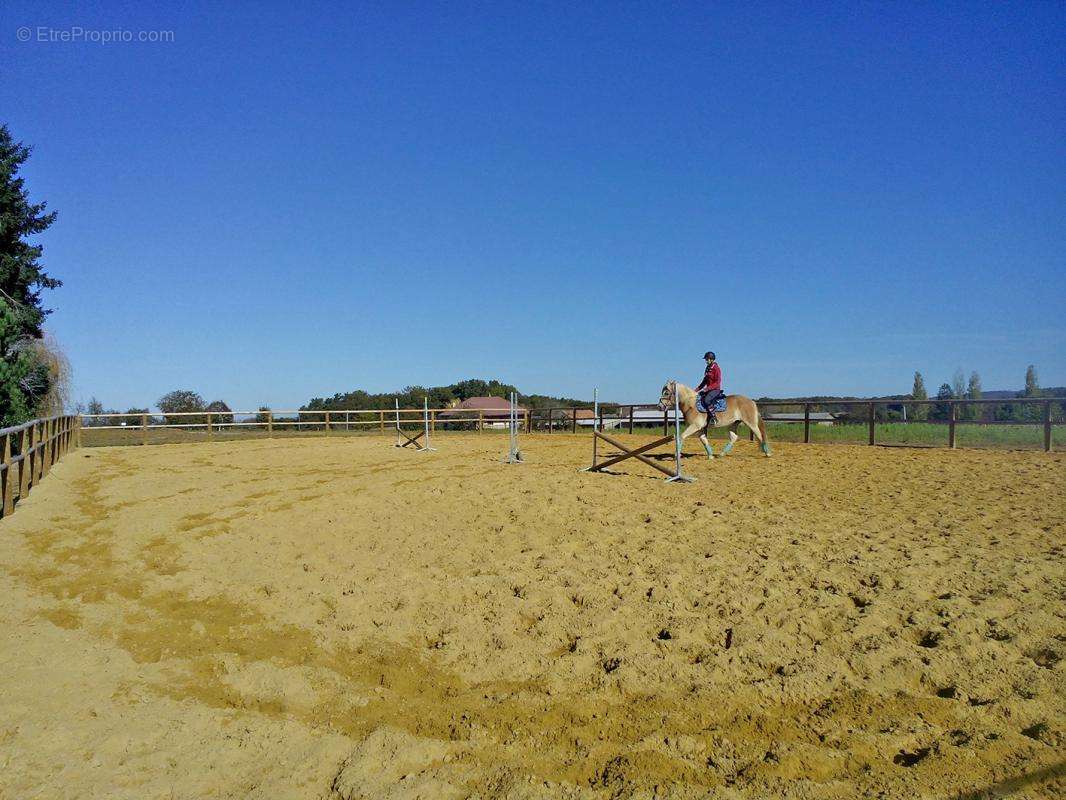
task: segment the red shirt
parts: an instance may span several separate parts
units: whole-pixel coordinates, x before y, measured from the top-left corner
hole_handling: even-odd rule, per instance
[[[704,378],[696,390],[698,392],[721,390],[721,371],[716,361],[706,367]]]

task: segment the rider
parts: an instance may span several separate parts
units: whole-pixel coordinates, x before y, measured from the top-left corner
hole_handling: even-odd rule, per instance
[[[714,420],[714,402],[725,394],[721,389],[722,379],[721,369],[716,362],[715,352],[709,351],[703,355],[707,365],[704,376],[696,390],[709,414],[712,421]]]

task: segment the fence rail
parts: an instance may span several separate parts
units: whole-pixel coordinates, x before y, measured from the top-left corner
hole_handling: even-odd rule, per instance
[[[935,425],[946,427],[945,445],[954,449],[958,444],[957,427],[964,425],[1026,426],[1043,427],[1043,449],[1052,450],[1054,426],[1065,423],[1053,413],[1066,403],[1066,398],[1013,398],[980,400],[875,400],[767,401],[757,403],[766,422],[775,425],[802,425],[804,443],[812,442],[812,427],[827,425],[865,426],[867,444],[878,445],[877,425],[887,423]],[[256,428],[270,434],[287,431],[332,433],[339,431],[375,430],[384,433],[395,429],[395,409],[294,410],[277,410],[150,413],[121,413],[81,414],[81,425],[85,431],[128,431],[139,434],[141,443],[147,443],[148,433],[154,430],[202,431],[210,438],[227,430]],[[666,436],[673,419],[673,410],[662,411],[657,404],[600,404],[599,417],[594,420],[592,409],[583,406],[519,410],[520,425],[528,432],[576,432],[580,429],[626,429],[632,434],[639,427],[662,427]],[[482,431],[489,427],[507,427],[507,410],[428,409],[430,431],[459,427]],[[1011,407],[1014,419],[980,419],[974,413],[975,408]],[[399,409],[400,425],[414,427],[423,425],[423,408]],[[933,410],[944,418],[930,418],[922,410]],[[815,409],[834,409],[828,415]],[[905,418],[910,408],[912,419]]]
[[[1040,426],[1043,430],[1043,450],[1052,451],[1052,427],[1065,424],[1063,420],[1054,418],[1054,409],[1066,405],[1066,397],[963,400],[838,400],[816,401],[759,401],[758,408],[767,423],[803,425],[803,443],[810,443],[812,425],[865,425],[868,445],[877,445],[877,425],[889,422],[901,424],[944,425],[947,430],[947,447],[957,447],[957,425],[993,425]],[[600,404],[599,418],[594,420],[592,410],[581,407],[554,408],[534,410],[527,426],[530,430],[540,429],[550,433],[560,430],[577,431],[579,427],[626,428],[632,434],[637,426],[661,426],[665,436],[672,421],[672,410],[663,411],[657,404]],[[1023,413],[1011,419],[970,419],[964,414],[976,408],[997,406],[1025,409]],[[944,414],[946,418],[891,419],[888,410],[907,409],[933,409]],[[828,419],[812,417],[814,408],[859,409],[861,414],[841,413]],[[787,418],[772,415],[775,408],[793,411],[794,416]]]
[[[0,446],[2,450],[2,461],[0,465],[0,517],[7,516],[14,510],[16,503],[27,496],[30,492],[49,472],[52,466],[70,450],[77,447],[79,443],[80,418],[76,415],[65,415],[33,420],[17,426],[0,429]]]

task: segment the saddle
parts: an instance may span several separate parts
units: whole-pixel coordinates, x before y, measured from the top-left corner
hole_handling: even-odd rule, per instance
[[[698,395],[696,403],[697,410],[701,413],[707,413],[714,414],[726,411],[727,403],[726,397],[723,395],[713,402],[712,408],[707,408],[704,402],[703,395]]]

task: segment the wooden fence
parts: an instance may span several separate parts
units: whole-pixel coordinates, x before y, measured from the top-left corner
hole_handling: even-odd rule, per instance
[[[266,431],[270,435],[288,430],[329,433],[355,429],[376,429],[383,433],[395,430],[397,413],[395,409],[352,409],[327,411],[309,410],[284,410],[147,413],[122,413],[80,414],[83,428],[88,431],[126,431],[139,434],[144,443],[150,431],[171,429],[201,431],[209,437],[227,430],[254,428]],[[508,411],[445,408],[428,410],[430,432],[449,427],[465,427],[480,431],[490,427],[507,428]],[[424,408],[398,410],[401,427],[418,427],[424,424]],[[519,414],[522,426],[528,428],[528,412],[523,409]]]
[[[2,440],[2,463],[0,467],[0,517],[6,516],[14,510],[16,502],[27,496],[30,492],[49,472],[52,466],[69,451],[79,445],[80,417],[74,414],[33,420],[18,426],[0,429]]]
[[[944,425],[946,446],[956,448],[958,425],[1043,426],[1043,449],[1052,450],[1052,428],[1064,422],[1054,418],[1054,409],[1066,403],[1066,398],[1014,398],[981,400],[844,400],[799,402],[771,401],[757,403],[768,423],[803,425],[803,443],[812,442],[812,426],[827,424],[865,425],[867,444],[878,445],[876,424],[888,421],[886,411],[903,407],[936,409],[946,415],[945,419],[899,420],[895,422]],[[147,443],[149,431],[171,429],[203,432],[208,439],[230,430],[257,429],[270,435],[287,431],[329,434],[342,431],[366,430],[386,433],[395,429],[395,409],[349,409],[324,411],[293,410],[205,412],[181,412],[165,414],[129,413],[82,414],[81,419],[85,431],[128,431],[142,443]],[[668,436],[673,411],[661,411],[657,404],[600,404],[599,419],[593,420],[593,410],[586,407],[558,407],[518,411],[521,425],[526,432],[577,432],[580,428],[627,429],[631,434],[639,427],[661,427]],[[451,428],[482,430],[492,427],[507,428],[507,411],[444,408],[428,410],[431,432]],[[1009,406],[1022,410],[1018,418],[999,420],[970,419],[969,410],[985,406]],[[423,408],[400,409],[401,426],[414,428],[423,424]],[[846,409],[846,416],[828,420],[811,416],[816,408]],[[789,419],[773,418],[773,409],[787,409],[793,413]]]
[[[1053,409],[1066,403],[1066,398],[1013,398],[980,400],[872,400],[803,402],[773,401],[758,402],[758,407],[766,422],[778,424],[803,424],[803,443],[811,443],[811,425],[826,424],[856,424],[860,418],[867,429],[867,444],[877,445],[876,424],[889,420],[878,418],[878,411],[902,407],[946,410],[947,419],[893,420],[901,424],[923,424],[942,425],[947,429],[946,445],[954,449],[957,445],[957,425],[1005,425],[1042,427],[1044,451],[1052,451],[1052,426],[1065,424],[1053,417]],[[635,430],[636,426],[662,425],[663,435],[668,434],[673,412],[661,410],[657,404],[601,404],[596,427]],[[579,427],[593,427],[592,410],[585,408],[550,408],[533,411],[527,423],[527,430],[543,430],[550,433],[560,430],[576,433]],[[969,419],[959,411],[983,406],[1009,406],[1035,410],[1014,419]],[[829,420],[812,418],[812,411],[817,407],[857,409],[862,413],[857,415],[849,412],[846,417]],[[802,409],[802,418],[797,410],[794,418],[785,419],[772,417],[772,409]],[[646,412],[655,412],[654,419]]]

